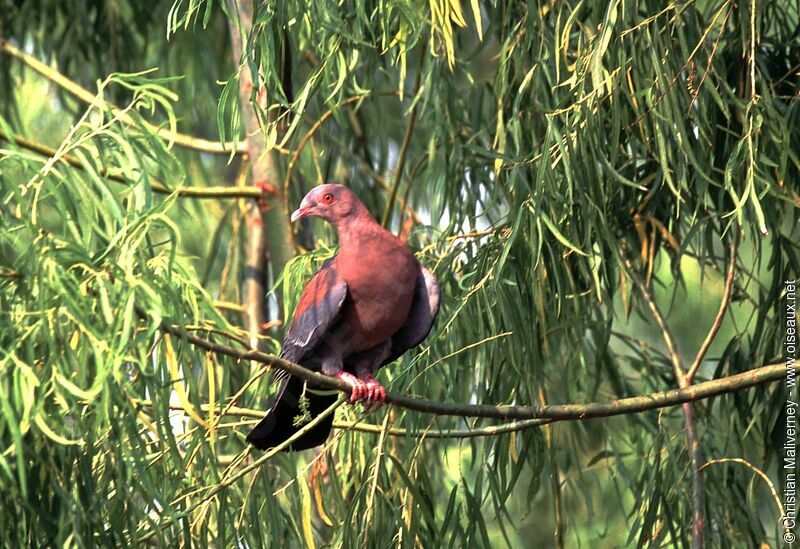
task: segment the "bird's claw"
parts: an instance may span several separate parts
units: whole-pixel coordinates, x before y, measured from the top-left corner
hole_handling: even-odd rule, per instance
[[[369,414],[372,410],[377,411],[385,405],[386,391],[379,381],[367,373],[363,378],[366,391],[364,398],[367,402],[365,404],[365,411]]]
[[[386,391],[379,381],[369,374],[365,374],[361,379],[347,372],[341,371],[334,376],[351,386],[351,395],[349,401],[352,404],[360,401],[364,404],[366,412],[377,411],[385,405]]]
[[[334,376],[351,386],[351,395],[348,402],[355,403],[359,401],[364,397],[366,390],[366,383],[352,374],[344,371],[340,371]]]

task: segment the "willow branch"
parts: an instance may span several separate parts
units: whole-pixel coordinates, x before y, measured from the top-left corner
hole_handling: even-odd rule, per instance
[[[690,458],[692,477],[692,549],[701,549],[704,545],[704,530],[705,526],[704,503],[705,497],[702,470],[702,454],[694,420],[694,410],[692,404],[687,402],[682,405],[684,418],[687,447]]]
[[[532,411],[537,417],[491,426],[486,426],[467,429],[412,430],[396,427],[388,428],[387,433],[392,436],[416,438],[474,438],[504,434],[562,421],[577,421],[638,413],[709,399],[724,394],[736,392],[760,385],[782,380],[785,376],[784,364],[773,364],[725,377],[697,384],[685,389],[679,389],[651,393],[647,395],[616,400],[604,403],[546,405],[535,408],[518,406],[514,408]],[[379,434],[383,431],[383,426],[357,421],[333,421],[334,428]],[[263,410],[230,406],[223,415],[252,418],[256,421],[264,418],[267,412]],[[443,415],[455,415],[485,417],[476,412],[454,414],[449,411]],[[180,411],[186,410],[180,403],[170,403],[170,409]],[[136,403],[142,406],[152,406],[152,401],[140,400]],[[200,405],[201,411],[208,411],[209,405]],[[477,405],[459,406],[475,409]],[[453,405],[436,403],[449,408]],[[410,399],[419,402],[427,402],[420,399]]]
[[[241,313],[243,312],[243,307],[238,303],[230,302],[228,301],[218,300],[214,301],[214,305],[217,309],[231,311]]]
[[[491,426],[478,427],[471,429],[426,429],[412,430],[396,427],[388,427],[386,431],[388,435],[398,437],[435,439],[458,438],[475,438],[487,436],[494,436],[524,430],[553,422],[547,419],[528,419]],[[363,422],[343,421],[334,421],[333,428],[379,434],[384,431],[383,426]]]
[[[632,262],[622,250],[620,250],[621,259],[627,273],[641,294],[647,306],[661,333],[663,339],[667,348],[668,356],[672,365],[675,376],[679,386],[684,387],[686,384],[686,375],[676,341],[669,327],[659,309],[652,294],[643,281],[635,271]]]
[[[543,428],[546,445],[551,463],[552,471],[551,477],[553,490],[555,531],[554,534],[556,547],[559,549],[564,549],[563,531],[561,487],[561,477],[559,465],[557,460],[556,449],[553,441],[554,433],[554,429],[550,426]],[[538,388],[539,400],[546,405],[547,399],[543,386],[541,384]]]
[[[340,154],[349,158],[355,163],[355,167],[364,174],[369,177],[385,191],[390,193],[391,187],[389,182],[372,168],[363,158],[355,153],[344,143],[333,135],[323,130],[326,139],[338,147]],[[406,200],[403,196],[398,196],[397,199],[400,205],[405,211],[408,216],[412,217],[415,223],[422,224],[422,218]]]
[[[776,504],[779,512],[779,517],[786,517],[786,512],[782,502],[774,485],[768,476],[760,469],[747,460],[740,458],[717,458],[709,461],[702,466],[703,470],[713,465],[720,464],[733,463],[743,465],[749,469],[755,474],[759,476],[767,485]]]
[[[194,187],[179,187],[172,189],[162,182],[151,179],[150,185],[153,192],[160,194],[176,194],[183,197],[218,199],[227,198],[259,198],[262,194],[261,188],[253,187],[240,187],[236,188],[224,186]],[[57,150],[36,141],[14,134],[8,135],[0,130],[0,140],[12,142],[21,147],[46,157],[52,158],[56,156]],[[96,171],[101,177],[126,185],[130,185],[130,181],[120,175],[112,173],[102,167]],[[63,162],[81,170],[87,170],[86,166],[78,159],[69,155],[62,155],[57,158]]]
[[[396,167],[394,181],[385,208],[382,221],[382,227],[387,228],[389,224],[394,204],[402,177],[407,155],[414,129],[417,116],[417,108],[418,104],[416,100],[420,89],[422,69],[425,52],[425,47],[420,48],[420,60],[417,72],[412,100],[414,101],[406,128]]]
[[[461,429],[425,429],[411,430],[399,427],[390,427],[386,429],[387,434],[397,437],[438,439],[453,438],[475,438],[487,436],[494,436],[524,430],[553,422],[554,420],[545,418],[514,421],[492,426]],[[217,428],[256,423],[267,415],[267,411],[249,408],[230,406],[221,415],[248,418],[253,419],[236,423],[220,424]],[[383,426],[360,421],[333,421],[333,428],[379,434],[384,431]],[[186,408],[181,403],[169,403],[170,410],[186,412]],[[136,400],[137,404],[144,407],[153,407],[153,402],[146,400]],[[206,412],[211,408],[207,403],[200,405],[200,410]]]
[[[781,364],[774,364],[727,377],[696,384],[689,387],[653,393],[645,396],[625,398],[604,403],[532,406],[477,404],[450,404],[391,392],[387,393],[386,402],[408,409],[431,414],[468,417],[482,417],[506,420],[545,419],[554,421],[591,419],[645,411],[700,400],[785,378],[785,367]],[[185,341],[193,346],[241,361],[253,361],[282,370],[322,388],[335,389],[350,395],[351,386],[340,380],[305,368],[299,365],[260,351],[239,349],[195,336],[178,327],[162,323],[160,329]]]
[[[95,95],[50,66],[35,57],[20,50],[4,39],[0,37],[0,50],[24,63],[24,64],[60,87],[83,102],[90,104],[94,102]],[[186,148],[209,153],[229,155],[232,151],[237,154],[244,154],[246,150],[244,143],[221,143],[179,133],[145,122],[146,127],[164,140]],[[121,118],[125,123],[135,126],[136,122],[128,115],[123,114]],[[116,114],[120,114],[120,109],[112,106],[112,111]]]
[[[270,450],[253,462],[242,468],[231,476],[222,480],[211,488],[207,494],[197,500],[180,513],[169,517],[157,525],[157,529],[162,530],[181,518],[189,516],[196,509],[249,473],[259,468],[277,454],[287,448],[296,440],[300,438],[315,427],[328,416],[333,413],[346,399],[342,396],[308,423],[280,444]],[[146,541],[152,534],[154,528],[139,536],[139,541]]]
[[[738,241],[738,236],[735,234],[729,248],[730,257],[721,304],[711,328],[710,329],[686,375],[688,382],[691,383],[700,367],[707,352],[714,340],[721,326],[729,306],[731,299],[734,281],[734,276],[736,268]]]
[[[704,545],[704,530],[705,526],[704,503],[705,498],[702,473],[702,455],[695,425],[693,408],[691,402],[687,401],[682,404],[684,418],[685,434],[690,460],[692,479],[692,549],[701,549]],[[692,381],[685,369],[674,337],[658,307],[652,294],[646,285],[636,273],[630,260],[625,254],[624,250],[620,249],[620,255],[624,266],[643,298],[662,334],[675,375],[680,389],[687,389],[692,387]]]

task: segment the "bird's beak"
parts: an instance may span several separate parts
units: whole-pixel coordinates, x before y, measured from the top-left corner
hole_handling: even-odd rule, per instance
[[[300,219],[309,215],[310,213],[310,208],[305,207],[300,207],[291,214],[290,219],[292,223]]]
[[[290,217],[291,222],[294,222],[304,217],[314,215],[314,208],[315,204],[314,200],[309,198],[308,195],[303,198],[299,208],[292,213]]]

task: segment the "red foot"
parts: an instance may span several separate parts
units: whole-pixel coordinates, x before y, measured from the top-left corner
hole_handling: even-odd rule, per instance
[[[365,411],[370,413],[373,409],[378,410],[384,405],[386,396],[386,391],[379,381],[369,374],[365,374],[362,379],[344,371],[340,371],[334,376],[352,387],[351,395],[349,401],[351,403],[363,401],[365,405]]]
[[[365,407],[365,411],[368,413],[374,410],[377,411],[385,405],[386,391],[380,382],[370,374],[365,374],[362,376],[366,387],[366,392],[365,399],[368,401]]]
[[[349,401],[350,403],[354,403],[362,399],[366,395],[367,387],[366,383],[350,373],[344,371],[340,371],[334,376],[352,387],[351,394]]]

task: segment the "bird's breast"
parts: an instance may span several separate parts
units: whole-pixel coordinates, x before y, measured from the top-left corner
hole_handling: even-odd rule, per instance
[[[342,270],[348,285],[348,296],[343,307],[337,332],[342,335],[341,342],[348,353],[358,352],[369,349],[388,340],[407,320],[413,298],[415,286],[420,267],[410,250],[404,247],[388,251],[384,250],[380,253],[365,252],[358,257],[343,258]]]

